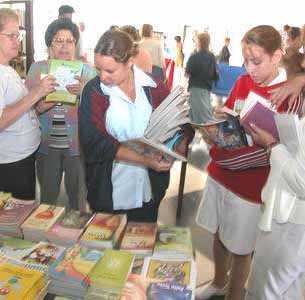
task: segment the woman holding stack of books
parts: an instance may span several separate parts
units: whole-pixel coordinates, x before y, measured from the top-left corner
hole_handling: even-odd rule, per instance
[[[146,154],[141,154],[125,146],[124,142],[133,139],[142,137],[147,126],[152,112],[169,94],[167,87],[160,81],[156,81],[134,65],[134,58],[137,54],[137,46],[133,42],[128,34],[122,31],[106,31],[99,40],[95,48],[95,65],[100,75],[88,82],[83,91],[79,116],[80,124],[80,140],[84,153],[87,175],[88,201],[92,210],[113,213],[127,213],[128,220],[153,222],[157,220],[159,206],[169,184],[169,172],[172,162],[165,160],[160,156],[154,156]]]
[[[70,84],[65,87],[69,93],[76,96],[76,103],[62,103],[60,98],[57,102],[47,102],[43,98],[36,104],[36,109],[39,115],[40,123],[42,134],[42,140],[38,151],[37,160],[37,174],[40,185],[41,201],[45,203],[56,204],[60,189],[62,178],[64,173],[65,186],[69,201],[67,207],[74,210],[85,209],[85,200],[86,194],[83,165],[81,161],[78,136],[78,115],[79,97],[85,82],[96,75],[96,71],[87,64],[83,64],[81,76],[76,76],[74,84]],[[70,19],[61,19],[54,20],[48,27],[45,34],[45,42],[49,52],[49,59],[71,62],[76,61],[75,54],[76,46],[79,39],[79,31],[77,25],[73,23]],[[50,60],[44,60],[33,64],[30,69],[26,81],[26,85],[31,88],[36,86],[43,74],[49,73],[50,69]]]
[[[0,10],[0,191],[11,192],[14,197],[22,199],[35,199],[35,154],[40,142],[40,133],[39,124],[33,107],[41,98],[54,91],[55,83],[54,79],[50,76],[37,81],[37,85],[33,88],[28,90],[15,70],[9,66],[9,62],[17,56],[22,36],[19,27],[18,15],[11,9],[4,8]]]

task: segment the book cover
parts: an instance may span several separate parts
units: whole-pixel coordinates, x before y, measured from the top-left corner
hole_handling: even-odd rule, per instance
[[[55,262],[62,254],[65,250],[65,248],[63,247],[52,244],[45,242],[41,242],[34,246],[31,252],[21,258],[21,262],[25,263],[26,266],[35,268],[42,271],[47,271],[49,266]]]
[[[206,143],[222,148],[229,149],[235,149],[244,147],[248,145],[247,137],[245,132],[243,128],[240,124],[239,117],[228,114],[227,119],[223,120],[216,120],[213,122],[202,124],[190,123],[193,128],[198,130],[201,134]]]
[[[55,92],[49,94],[46,98],[45,102],[59,102],[71,104],[75,104],[77,99],[77,95],[70,94],[66,88],[67,85],[75,84],[79,82],[75,78],[76,75],[81,76],[83,65],[82,61],[77,61],[57,60],[51,59],[49,62],[49,74],[54,76],[58,85]]]
[[[72,247],[66,249],[66,251],[50,266],[49,273],[52,278],[58,280],[62,280],[68,282],[75,282],[83,285],[87,287],[90,283],[89,274],[92,270],[96,264],[101,258],[103,256],[103,252],[96,250],[92,249],[88,249],[77,244]]]
[[[240,121],[241,125],[245,128],[246,132],[249,132],[249,128],[251,129],[250,123],[251,124],[252,123],[270,133],[274,137],[279,140],[279,136],[274,117],[276,113],[276,112],[266,106],[260,102],[257,101],[254,105],[250,106],[247,111],[243,111],[243,115],[241,117]]]
[[[93,286],[100,290],[104,290],[109,292],[120,293],[125,285],[128,275],[132,267],[134,256],[130,253],[124,251],[120,251],[116,250],[106,249],[102,258],[96,265],[90,275],[91,280]]]
[[[147,297],[147,289],[149,282],[142,276],[135,274],[129,274],[125,285],[122,291],[121,298],[120,300],[151,300],[155,298],[151,298]]]
[[[36,243],[18,238],[10,237],[2,235],[0,235],[0,254],[16,259],[20,259],[31,252]]]
[[[55,223],[63,214],[66,208],[62,207],[57,207],[53,205],[41,204],[28,218],[23,224],[22,227],[23,229],[27,228],[28,229],[32,229],[45,231],[50,229]]]
[[[43,273],[38,271],[29,269],[7,262],[0,265],[0,298],[5,300],[28,299],[36,299],[36,297],[45,284],[44,275]]]
[[[64,241],[68,244],[70,240],[75,242],[80,236],[93,216],[92,214],[86,213],[81,213],[78,211],[71,210],[64,215],[63,218],[54,225],[51,228],[47,233],[47,238],[55,242],[55,240],[60,240]]]
[[[149,286],[147,294],[148,294],[148,299],[159,300],[167,300],[171,299],[180,300],[191,300],[192,298],[192,291],[191,289],[181,285],[173,283],[163,282],[159,282],[161,283],[153,283]]]
[[[137,252],[142,253],[151,253],[154,247],[155,242],[156,238],[157,228],[157,223],[145,223],[129,222],[126,227],[126,229],[122,240],[120,249],[137,253]]]
[[[113,246],[115,245],[121,233],[125,226],[126,222],[126,215],[99,213],[94,216],[94,217],[88,226],[81,238],[82,241],[86,241],[109,242]]]
[[[155,245],[154,251],[154,255],[176,256],[181,255],[179,256],[191,257],[193,256],[192,249],[192,241],[190,229],[186,227],[179,227],[167,225],[160,225],[158,229],[157,238]]]
[[[177,151],[179,144],[183,137],[182,133],[178,131],[174,135],[174,136],[170,138],[163,143],[148,139],[145,137],[143,137],[126,141],[124,144],[137,152],[144,155],[146,154],[153,155],[162,156],[162,158],[166,160],[170,160],[175,159],[181,161],[187,161],[187,158]]]
[[[37,203],[35,200],[31,201],[20,200],[18,199],[13,198],[9,198],[4,207],[0,211],[0,224],[4,224],[8,225],[13,224],[19,224],[23,222],[26,217],[37,207]]]
[[[190,286],[192,282],[191,281],[191,272],[192,264],[191,260],[184,260],[164,259],[160,259],[152,257],[147,257],[145,260],[142,276],[143,275],[152,282],[165,282],[174,283],[186,286]]]

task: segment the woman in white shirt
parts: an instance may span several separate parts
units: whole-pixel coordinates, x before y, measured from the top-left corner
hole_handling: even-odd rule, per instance
[[[40,143],[40,134],[39,125],[33,107],[38,100],[54,90],[55,82],[53,78],[47,77],[41,81],[38,86],[28,91],[18,74],[9,65],[10,60],[17,57],[20,45],[21,37],[19,30],[18,15],[11,9],[4,8],[0,10],[0,191],[12,192],[13,196],[22,199],[31,199],[35,198],[35,159],[34,154]]]
[[[263,214],[259,224],[261,231],[256,244],[255,253],[250,277],[248,285],[248,293],[245,299],[250,300],[258,299],[261,300],[296,300],[303,299],[303,293],[302,278],[305,273],[305,179],[304,175],[305,171],[305,117],[301,120],[295,120],[298,138],[299,143],[294,147],[284,141],[278,142],[268,133],[253,125],[253,131],[252,135],[256,143],[266,147],[270,152],[270,158],[271,170],[266,184],[262,192],[262,199],[264,203]]]

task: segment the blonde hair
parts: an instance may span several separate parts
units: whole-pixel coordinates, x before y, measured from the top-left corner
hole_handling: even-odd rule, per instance
[[[16,21],[19,22],[19,18],[17,14],[16,14],[14,10],[7,8],[3,8],[1,9],[0,10],[0,31],[2,31],[5,24],[10,20]]]
[[[204,32],[202,33],[200,33],[197,35],[198,47],[201,51],[202,50],[209,51],[210,39],[210,35],[208,33]]]

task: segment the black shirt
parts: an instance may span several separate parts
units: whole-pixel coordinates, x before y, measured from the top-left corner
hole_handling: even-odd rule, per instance
[[[186,66],[186,72],[189,76],[189,88],[194,87],[202,88],[204,89],[211,90],[213,81],[217,80],[218,78],[216,70],[216,60],[214,55],[210,52],[205,51],[201,50],[192,54],[189,59]]]

